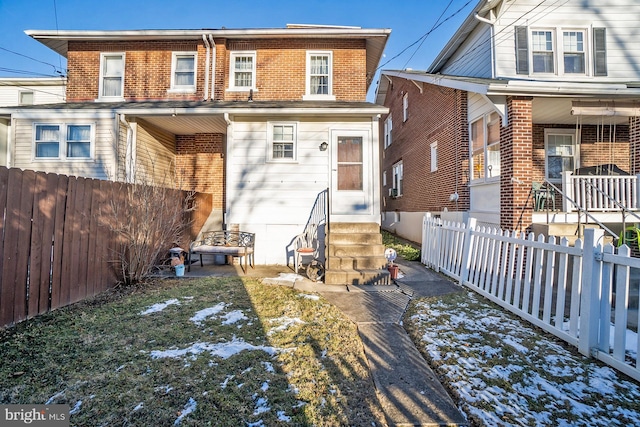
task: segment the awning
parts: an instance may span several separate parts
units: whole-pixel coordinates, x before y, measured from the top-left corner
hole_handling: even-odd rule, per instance
[[[572,115],[591,116],[620,116],[629,117],[640,116],[640,102],[628,101],[600,101],[596,102],[574,101],[573,100],[571,113]]]

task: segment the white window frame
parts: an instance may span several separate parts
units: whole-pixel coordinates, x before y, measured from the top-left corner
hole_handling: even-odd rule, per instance
[[[557,67],[558,57],[557,51],[558,49],[556,35],[557,33],[555,29],[547,28],[532,28],[530,31],[530,50],[529,54],[532,74],[541,75],[555,75],[558,71],[558,65]],[[534,60],[535,52],[540,52],[551,53],[551,65],[553,66],[553,70],[549,72],[547,71],[535,71],[535,64]],[[552,46],[551,45],[551,50],[545,49],[534,49],[534,33],[550,33]]]
[[[32,160],[37,162],[40,161],[61,161],[80,162],[91,161],[94,159],[95,151],[95,123],[78,122],[70,123],[62,123],[34,122],[32,128]],[[89,126],[90,128],[89,153],[90,151],[89,157],[72,157],[67,155],[68,145],[67,132],[68,128],[74,126]],[[38,141],[36,140],[37,132],[37,128],[40,126],[57,126],[58,128],[58,155],[54,157],[37,157],[37,145]]]
[[[406,122],[408,119],[408,107],[409,109],[408,100],[408,93],[405,93],[403,96],[403,122]]]
[[[544,133],[544,149],[545,179],[553,183],[558,183],[562,182],[562,177],[556,178],[549,178],[549,153],[548,140],[550,135],[560,135],[564,136],[568,135],[571,136],[572,146],[573,170],[580,168],[580,147],[576,140],[576,133],[575,129],[565,129],[545,128]],[[562,156],[566,158],[570,156]]]
[[[430,171],[435,173],[438,169],[438,143],[437,141],[430,144],[430,167],[431,165]]]
[[[385,149],[391,145],[392,143],[392,135],[393,125],[392,116],[393,115],[389,114],[384,123],[384,147]]]
[[[500,140],[499,135],[497,141],[489,141],[489,125],[497,123],[501,128],[502,122],[500,115],[496,111],[491,111],[477,117],[469,122],[469,147],[470,183],[496,182],[500,179],[500,167],[497,175],[489,172],[491,172],[492,163],[489,160],[489,147],[496,145],[500,145]],[[476,166],[474,162],[473,131],[473,124],[482,121],[483,136],[482,147],[482,156],[483,160],[482,171],[482,176],[478,178],[475,177],[474,170]],[[501,148],[498,151],[498,159],[500,159]],[[493,120],[490,119],[493,114]]]
[[[529,28],[529,54],[530,74],[538,76],[561,76],[565,77],[588,76],[592,75],[594,66],[592,58],[592,46],[593,28],[583,27],[556,27],[554,28],[540,27]],[[533,59],[534,55],[533,40],[533,32],[550,32],[552,42],[553,72],[535,72]],[[566,72],[564,62],[565,54],[576,53],[579,51],[565,51],[564,42],[565,33],[573,33],[582,33],[583,39],[583,50],[581,52],[584,58],[583,63],[584,71],[580,73]]]
[[[172,52],[171,79],[171,84],[169,92],[182,93],[195,93],[197,84],[197,52],[188,52]],[[176,83],[177,63],[180,57],[193,57],[193,85],[179,85]]]
[[[35,95],[34,91],[25,90],[23,91],[19,91],[18,96],[18,105],[34,105],[35,101]],[[31,102],[24,102],[23,96],[31,95]]]
[[[395,189],[396,197],[402,196],[403,192],[403,161],[401,160],[392,165],[392,170],[393,184],[393,189]]]
[[[387,185],[387,171],[385,171],[387,170],[383,171],[382,183],[383,187],[386,187]]]
[[[297,131],[298,127],[298,122],[279,122],[267,122],[268,129],[267,132],[267,162],[286,163],[297,163],[298,137]],[[274,141],[274,126],[289,126],[293,127],[293,154],[292,158],[282,157],[274,157],[274,143],[279,143],[284,141]]]
[[[100,55],[100,66],[99,89],[98,99],[102,101],[119,101],[124,100],[124,86],[126,63],[126,57],[124,52],[102,52]],[[121,79],[120,86],[120,95],[114,96],[103,96],[104,84],[104,79],[112,76],[105,75],[104,71],[105,61],[105,57],[115,57],[120,56],[122,60],[122,67],[120,79]]]
[[[252,90],[257,91],[256,85],[257,53],[256,51],[230,51],[229,70],[229,84],[228,91],[236,91],[243,92]],[[252,67],[251,71],[243,70],[240,72],[250,72],[252,81],[250,86],[236,86],[235,81],[235,76],[236,72],[235,65],[237,57],[252,57]]]
[[[306,78],[305,82],[306,88],[305,95],[303,96],[303,100],[335,100],[336,98],[333,92],[333,51],[318,51],[314,50],[306,52]],[[311,56],[324,56],[328,57],[328,94],[313,94],[311,91]]]

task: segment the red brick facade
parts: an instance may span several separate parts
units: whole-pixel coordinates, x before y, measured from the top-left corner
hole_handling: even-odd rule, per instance
[[[421,91],[417,86],[408,80],[397,78],[390,84],[385,101],[385,106],[389,107],[393,122],[392,143],[387,149],[382,148],[382,171],[387,173],[387,185],[382,187],[383,211],[423,212],[428,211],[465,211],[469,209],[468,174],[464,173],[468,168],[468,157],[467,94],[463,91],[424,84]],[[393,187],[392,166],[401,160],[403,164],[403,195],[394,199],[389,197],[388,189]],[[437,141],[438,158],[436,172],[431,172],[431,145]],[[408,94],[408,119],[403,122],[403,97]],[[380,120],[380,140],[384,141],[384,127],[386,116]],[[456,192],[460,195],[457,203],[450,200],[450,195]]]
[[[223,148],[224,134],[196,134],[192,135],[176,135],[176,162],[177,178],[183,188],[206,193],[211,193],[213,197],[213,208],[222,208],[224,199],[224,169]]]
[[[100,54],[104,52],[121,52],[125,53],[124,99],[128,101],[181,99],[190,100],[200,100],[205,98],[205,87],[206,49],[203,41],[137,41],[103,42],[69,41],[67,102],[96,100],[99,96]],[[333,58],[333,94],[338,101],[365,101],[367,87],[365,42],[361,40],[344,40],[318,39],[310,40],[281,38],[283,39],[233,40],[216,39],[214,99],[220,101],[247,100],[247,93],[228,91],[230,51],[246,50],[256,52],[256,89],[253,100],[301,100],[306,91],[306,54],[308,50],[331,51]],[[183,94],[170,92],[171,78],[172,52],[197,52],[197,89],[195,93]]]

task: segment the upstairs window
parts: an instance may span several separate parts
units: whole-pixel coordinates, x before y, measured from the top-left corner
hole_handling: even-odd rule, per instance
[[[295,123],[271,123],[270,126],[269,160],[274,161],[294,161],[296,158],[297,128]]]
[[[33,105],[34,103],[34,93],[30,91],[20,91],[19,94],[19,105]]]
[[[172,58],[171,90],[195,92],[196,88],[196,52],[174,52]]]
[[[553,33],[550,31],[532,31],[532,47],[533,69],[533,73],[554,73],[554,56]]]
[[[598,76],[607,76],[606,35],[606,28],[593,28],[592,33],[584,29],[533,29],[523,27],[515,27],[515,62],[517,74],[545,74],[561,76],[589,75]]]
[[[403,122],[406,122],[408,118],[408,93],[405,93],[403,96]]]
[[[230,53],[230,85],[229,89],[234,90],[246,90],[255,89],[256,59],[256,52],[252,51],[239,51]]]
[[[386,148],[390,146],[392,142],[392,130],[393,126],[392,121],[392,117],[390,114],[385,121],[384,124],[384,148]]]
[[[431,172],[433,172],[437,171],[438,167],[438,144],[439,143],[435,142],[430,144],[430,161],[431,169],[430,167]]]
[[[91,159],[92,140],[93,130],[91,124],[36,124],[34,131],[34,157],[37,159],[56,159],[60,160],[79,159]]]
[[[313,99],[334,100],[332,85],[332,52],[318,51],[308,51],[306,62],[306,94],[303,99]]]
[[[563,33],[563,45],[564,67],[564,72],[574,74],[585,74],[585,39],[583,31],[567,31]]]
[[[124,53],[103,53],[101,56],[101,65],[100,86],[99,90],[101,99],[123,99],[124,77]]]

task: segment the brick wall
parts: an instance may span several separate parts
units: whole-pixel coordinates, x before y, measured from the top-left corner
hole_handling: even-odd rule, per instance
[[[213,208],[223,208],[224,194],[224,169],[223,148],[224,134],[195,134],[191,135],[176,135],[176,162],[177,178],[182,188],[205,193],[211,193],[213,197]]]
[[[69,41],[67,102],[96,100],[99,94],[100,52],[125,52],[124,96],[126,100],[152,100],[179,99],[196,100],[205,98],[204,89],[206,50],[202,41],[174,41],[99,42]],[[256,72],[256,89],[253,100],[301,100],[305,93],[306,50],[325,50],[333,52],[333,93],[338,101],[366,101],[366,59],[365,42],[361,40],[311,40],[282,38],[250,40],[245,41],[216,39],[215,89],[214,100],[246,100],[248,94],[244,92],[233,92],[225,90],[229,87],[229,53],[233,50],[253,50],[257,51]],[[197,91],[193,94],[180,94],[170,93],[172,51],[197,51]]]
[[[387,172],[387,185],[382,187],[383,211],[421,212],[426,211],[463,211],[469,209],[468,173],[468,127],[466,123],[467,111],[467,93],[461,91],[427,84],[423,85],[422,94],[416,85],[405,79],[393,78],[393,84],[389,87],[384,106],[389,107],[393,122],[392,143],[388,148],[382,150],[382,170]],[[395,199],[390,199],[388,189],[393,187],[392,166],[401,159],[403,163],[404,182],[403,195]],[[438,143],[438,158],[437,171],[431,173],[431,145],[434,141]],[[408,93],[408,119],[403,123],[403,96]],[[384,141],[384,116],[380,121],[380,140]],[[449,200],[450,195],[457,191],[459,195],[458,203]]]
[[[530,226],[532,219],[532,205],[529,198],[532,181],[533,136],[532,115],[532,99],[527,97],[507,97],[508,127],[501,127],[500,137],[501,157],[500,199],[500,228],[511,230],[523,230]]]

